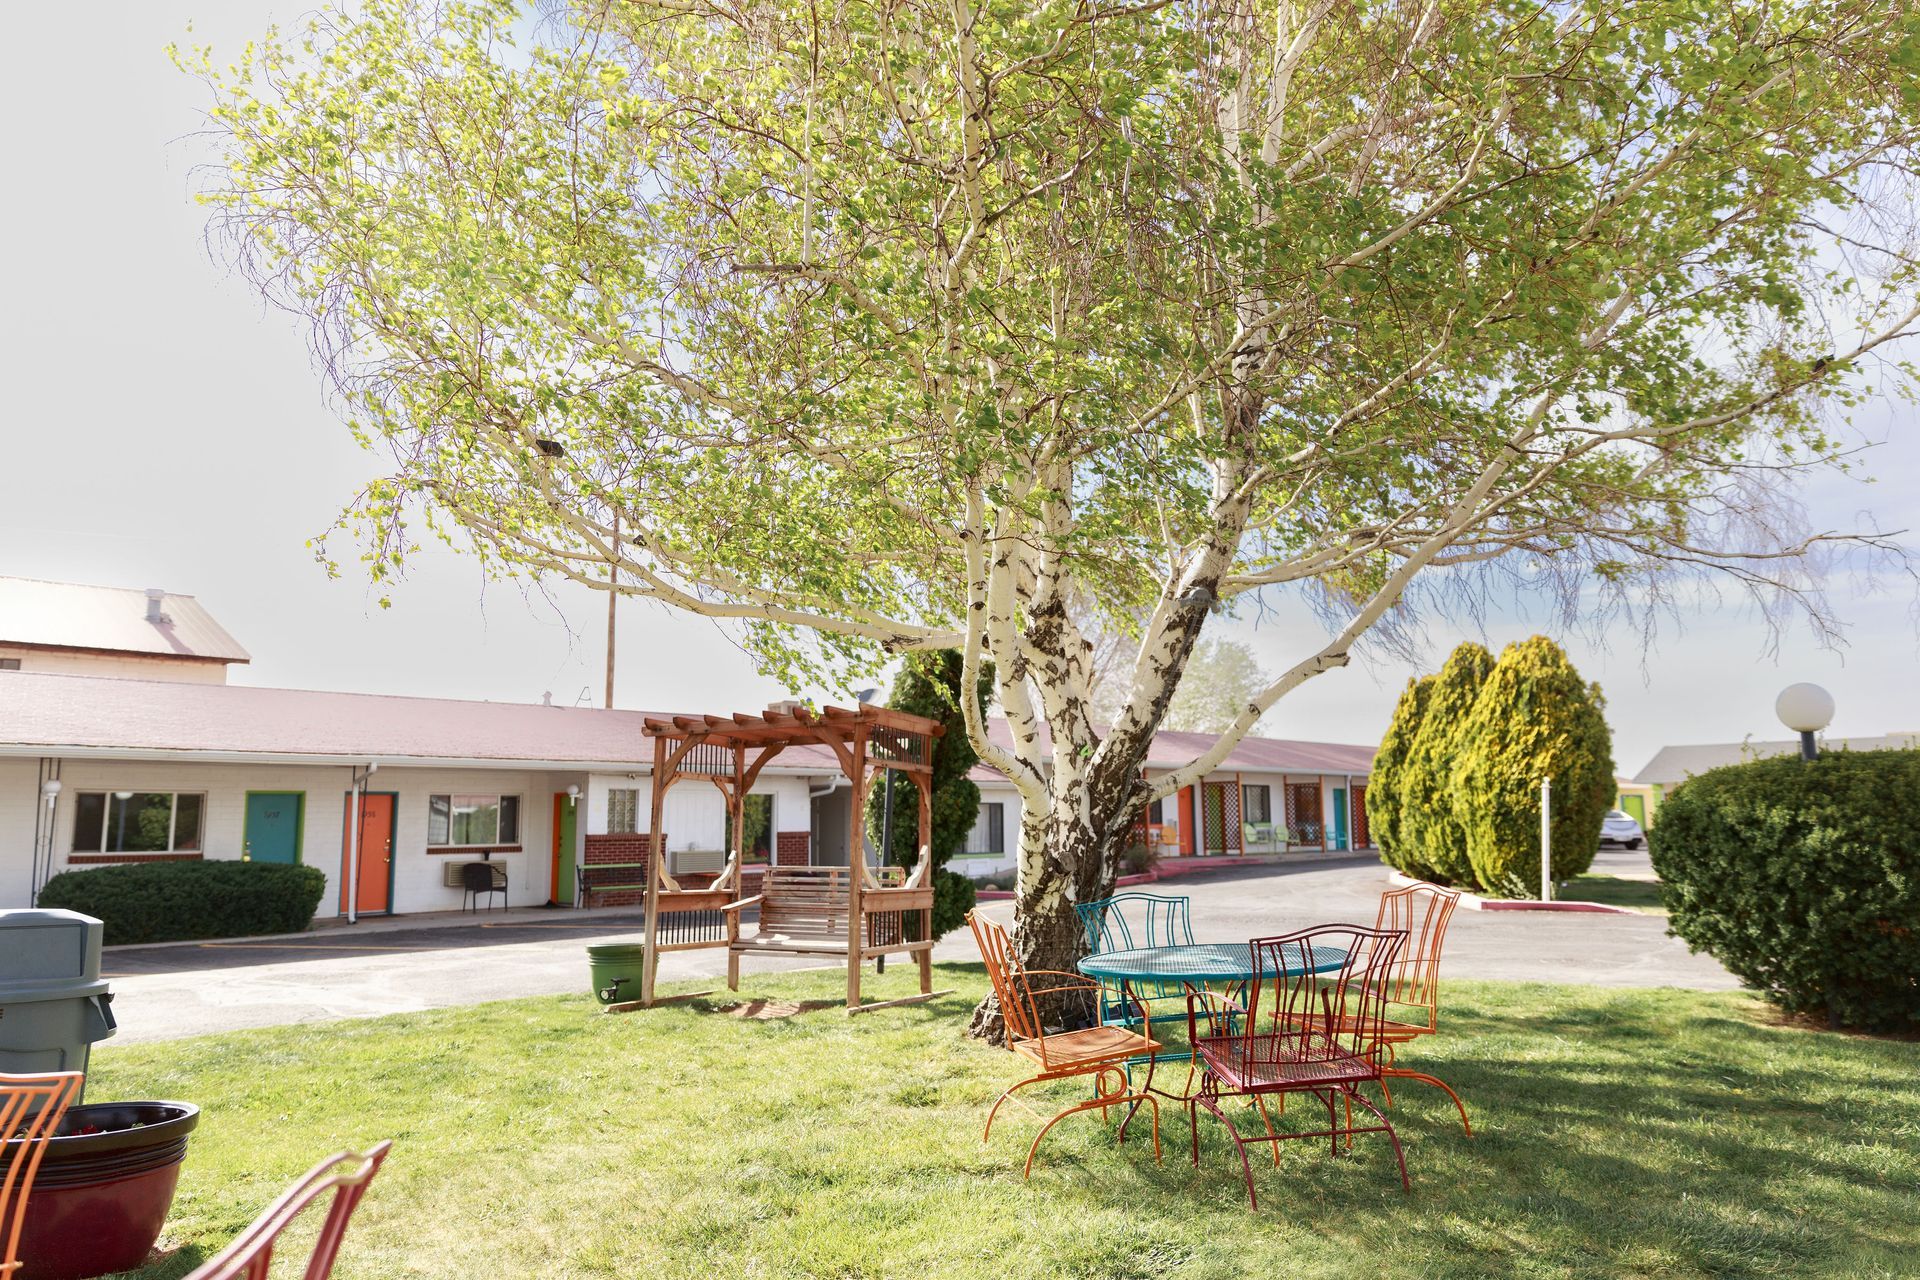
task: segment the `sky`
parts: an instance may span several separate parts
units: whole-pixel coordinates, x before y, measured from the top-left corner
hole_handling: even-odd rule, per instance
[[[487,580],[474,560],[434,546],[380,596],[347,556],[340,579],[330,579],[308,546],[380,464],[356,445],[326,402],[298,319],[266,310],[253,290],[208,254],[204,212],[190,201],[204,88],[174,71],[162,50],[169,41],[208,42],[224,52],[309,8],[245,0],[111,0],[93,7],[83,61],[47,53],[73,49],[70,13],[53,4],[14,8],[0,98],[10,129],[10,180],[0,211],[7,265],[0,311],[0,574],[195,594],[254,656],[235,683],[530,702],[600,703],[604,676],[605,596],[565,583],[543,590]],[[1849,629],[1845,648],[1824,649],[1803,625],[1777,636],[1738,604],[1691,609],[1647,646],[1637,632],[1565,634],[1543,608],[1502,601],[1482,627],[1431,622],[1420,662],[1373,652],[1304,686],[1270,713],[1261,730],[1277,737],[1375,742],[1409,673],[1434,668],[1463,637],[1498,646],[1544,630],[1562,641],[1583,673],[1604,686],[1620,772],[1632,774],[1663,744],[1786,737],[1771,708],[1785,684],[1811,679],[1835,694],[1834,736],[1920,731],[1920,611],[1909,583],[1834,581],[1830,603]],[[638,600],[620,605],[616,705],[678,711],[749,711],[783,695],[714,624]],[[1864,468],[1878,483],[1825,477],[1800,493],[1818,528],[1920,529],[1920,423],[1910,405],[1881,398],[1857,415],[1865,436],[1892,442],[1868,454]],[[1318,646],[1319,625],[1303,607],[1280,602],[1262,617],[1220,623],[1276,672]],[[843,690],[793,690],[843,701]]]

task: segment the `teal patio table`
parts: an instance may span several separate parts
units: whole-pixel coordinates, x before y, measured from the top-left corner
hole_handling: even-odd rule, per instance
[[[1112,951],[1086,956],[1077,966],[1084,975],[1119,986],[1124,1005],[1131,1005],[1136,987],[1145,986],[1163,998],[1174,987],[1188,994],[1214,983],[1242,990],[1256,978],[1253,948],[1245,942],[1174,945]],[[1341,969],[1348,956],[1343,948],[1322,947],[1313,949],[1310,972],[1321,973]],[[1156,1062],[1191,1061],[1191,1050],[1184,1052],[1157,1054]]]

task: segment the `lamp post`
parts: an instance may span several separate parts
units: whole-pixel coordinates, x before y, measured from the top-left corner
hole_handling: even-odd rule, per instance
[[[1801,754],[1803,761],[1817,760],[1819,753],[1814,734],[1830,725],[1835,708],[1834,700],[1826,690],[1815,684],[1802,682],[1790,685],[1778,695],[1775,706],[1776,714],[1783,724],[1800,735]]]

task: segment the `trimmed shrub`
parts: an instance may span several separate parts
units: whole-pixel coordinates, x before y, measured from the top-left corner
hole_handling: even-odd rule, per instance
[[[1499,895],[1537,897],[1540,891],[1539,791],[1542,776],[1552,779],[1552,876],[1559,881],[1587,871],[1597,850],[1601,824],[1617,792],[1609,731],[1602,713],[1604,700],[1598,686],[1586,684],[1560,648],[1546,637],[1536,636],[1505,648],[1460,731],[1451,801],[1464,833],[1471,874],[1479,887]]]
[[[1425,879],[1433,872],[1410,857],[1401,840],[1402,803],[1401,793],[1407,756],[1419,731],[1435,677],[1411,678],[1397,703],[1391,721],[1374,757],[1367,784],[1366,809],[1370,836],[1381,851],[1384,862],[1402,872]]]
[[[1708,953],[1787,1013],[1826,1013],[1831,1025],[1900,1032],[1920,1031],[1920,750],[1832,752],[1813,762],[1781,756],[1715,769],[1688,780],[1664,800],[1650,838],[1653,865],[1666,886],[1670,930],[1694,950]]]
[[[1467,852],[1466,834],[1453,803],[1457,756],[1463,741],[1462,733],[1496,660],[1486,648],[1471,641],[1457,646],[1433,680],[1427,697],[1424,715],[1400,773],[1398,833],[1409,852],[1408,860],[1429,869],[1421,878],[1448,884],[1471,882],[1474,878]]]
[[[308,928],[326,888],[326,876],[318,869],[304,865],[215,860],[155,862],[70,870],[52,877],[38,895],[38,906],[73,910],[103,920],[106,945],[300,932]]]

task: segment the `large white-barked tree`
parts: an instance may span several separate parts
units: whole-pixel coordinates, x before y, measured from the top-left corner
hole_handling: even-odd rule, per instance
[[[421,507],[504,571],[576,579],[730,621],[770,672],[794,678],[867,668],[906,648],[961,646],[971,675],[989,657],[1013,739],[995,744],[969,705],[974,747],[1020,788],[1018,945],[1030,964],[1069,968],[1081,944],[1071,905],[1107,893],[1128,827],[1144,804],[1203,777],[1266,710],[1409,606],[1409,589],[1496,566],[1593,606],[1652,597],[1675,568],[1717,566],[1750,586],[1788,588],[1809,538],[1766,518],[1779,479],[1837,453],[1824,423],[1914,327],[1915,14],[1906,0],[1588,3],[1527,0],[1274,0],[1105,3],[1014,0],[613,0],[525,12],[506,0],[369,0],[253,47],[224,71],[199,51],[176,55],[211,86],[215,225],[247,274],[314,325],[317,349],[353,427],[395,460],[348,513],[381,576],[405,559],[407,513]],[[1207,619],[1261,593],[1305,595],[1328,624],[1200,759],[1144,779],[1145,751]],[[1090,718],[1090,630],[1126,630],[1136,645],[1110,725]]]

